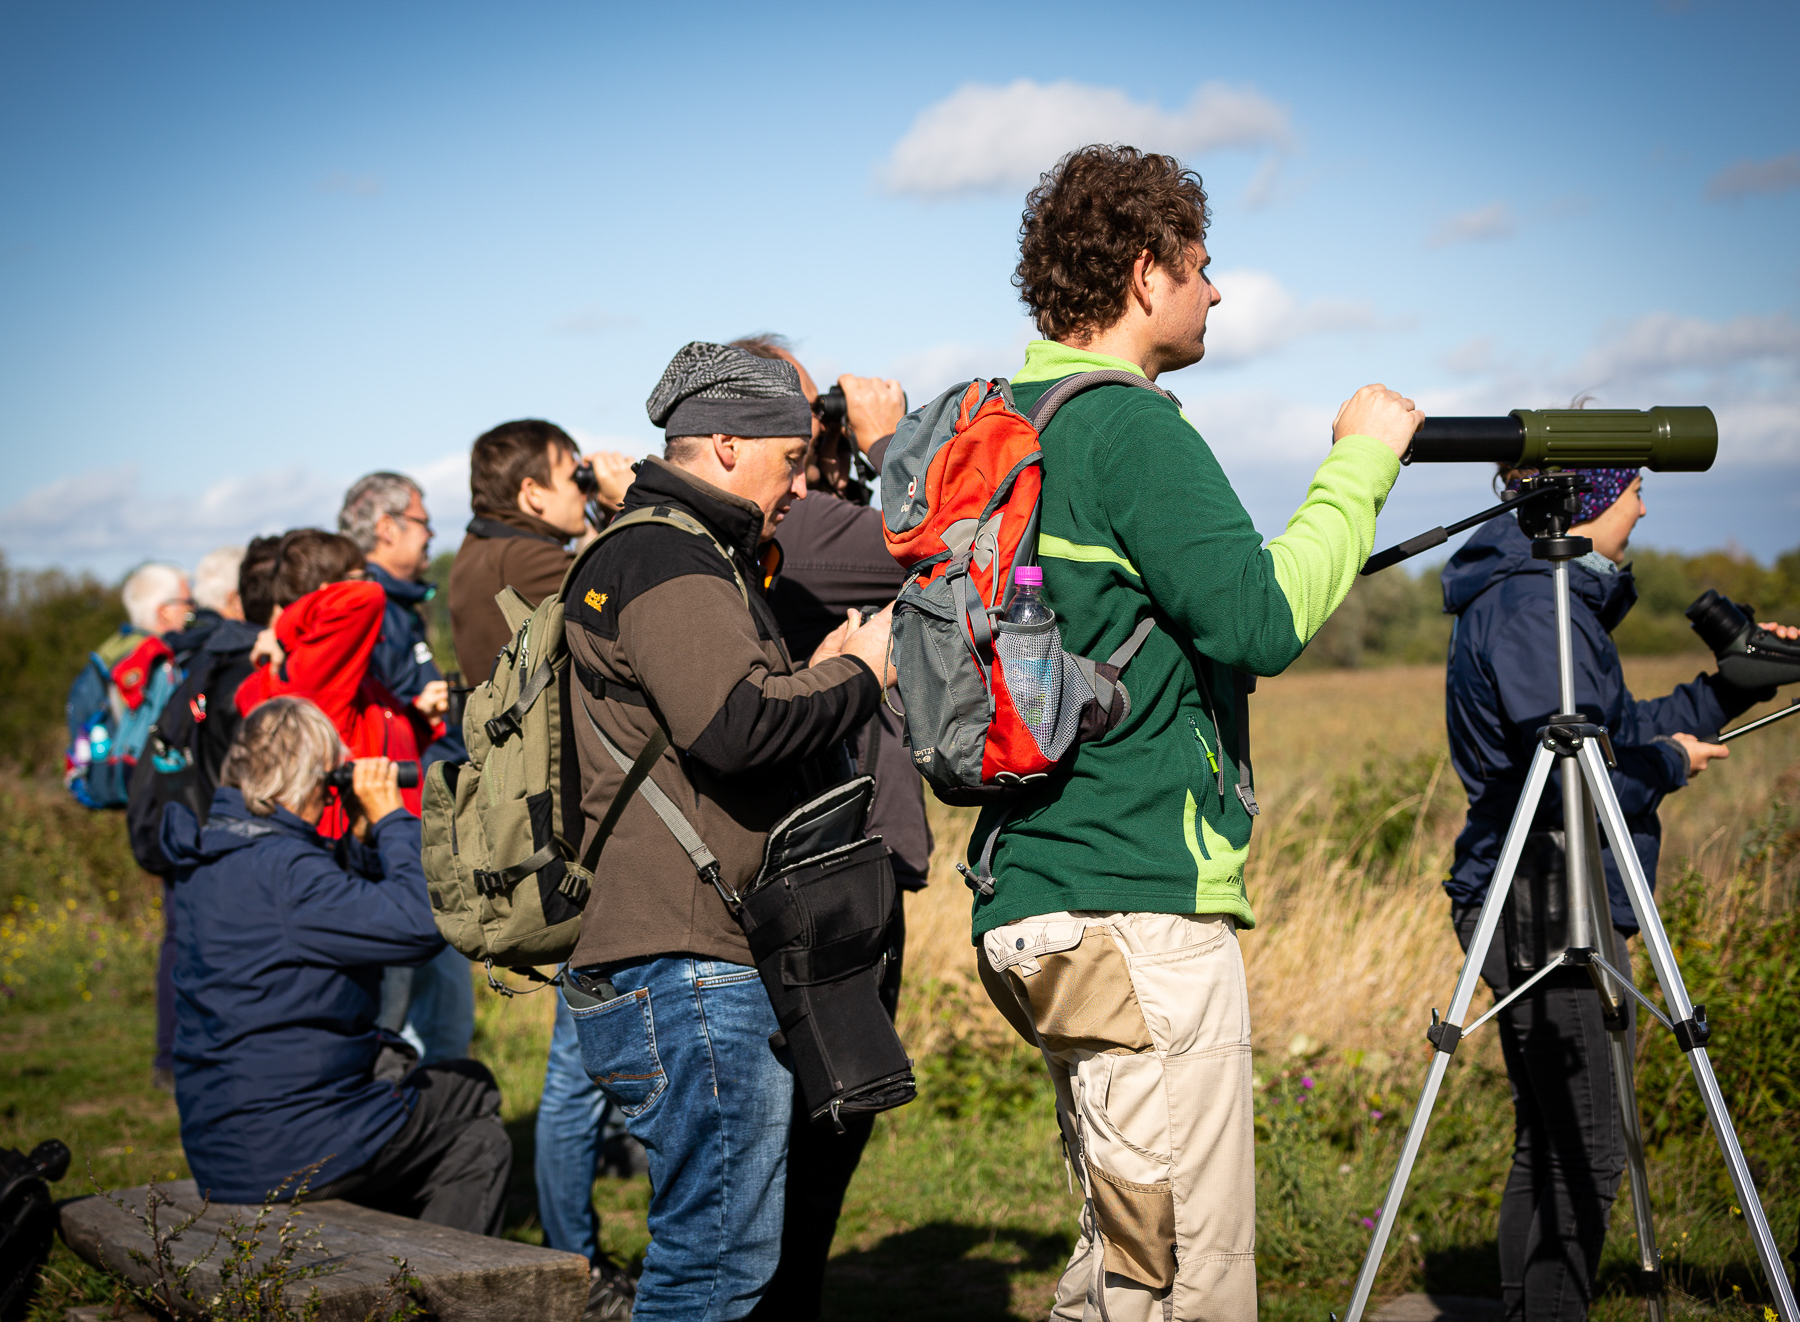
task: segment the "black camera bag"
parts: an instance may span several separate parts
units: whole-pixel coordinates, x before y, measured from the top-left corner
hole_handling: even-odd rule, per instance
[[[840,1112],[875,1113],[905,1104],[917,1096],[911,1066],[882,995],[884,975],[898,960],[903,918],[889,851],[879,838],[864,838],[875,786],[872,776],[856,776],[817,795],[792,810],[769,831],[758,875],[738,894],[723,883],[718,861],[671,799],[640,770],[589,718],[592,730],[626,777],[599,834],[609,833],[623,798],[633,791],[642,796],[678,841],[701,877],[714,886],[744,930],[779,1025],[770,1045],[789,1049],[803,1104],[814,1122],[827,1118],[841,1131]],[[666,734],[653,737],[647,753],[666,747]],[[576,979],[581,991],[596,993]]]
[[[59,1219],[46,1182],[59,1180],[66,1171],[70,1156],[68,1148],[58,1140],[47,1140],[28,1156],[14,1149],[0,1147],[0,1321],[17,1322],[25,1317],[40,1271],[49,1254]]]
[[[788,865],[774,875],[759,876],[758,885],[743,896],[740,915],[758,970],[781,1027],[771,1044],[789,1049],[803,1104],[815,1123],[827,1117],[841,1130],[840,1113],[876,1113],[905,1104],[917,1095],[911,1066],[880,993],[889,961],[897,960],[899,893],[893,877],[890,852],[879,838],[859,840]]]

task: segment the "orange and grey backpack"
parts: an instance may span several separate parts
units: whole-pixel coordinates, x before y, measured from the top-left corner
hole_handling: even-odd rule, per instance
[[[1027,414],[1016,407],[1007,380],[978,380],[953,388],[903,419],[888,447],[880,481],[887,550],[910,572],[897,598],[893,621],[893,653],[913,760],[937,797],[950,804],[982,804],[1042,785],[1081,742],[1105,735],[1127,715],[1131,699],[1119,677],[1155,625],[1146,617],[1118,650],[1102,662],[1064,652],[1057,622],[1023,626],[1006,622],[1015,568],[1036,565],[1043,458],[1039,438],[1063,404],[1085,389],[1121,384],[1174,398],[1134,373],[1109,369],[1070,376],[1051,387]],[[998,829],[993,831],[973,886],[991,892],[986,866]]]

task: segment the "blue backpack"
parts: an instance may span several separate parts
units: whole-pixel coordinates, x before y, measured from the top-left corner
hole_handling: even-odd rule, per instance
[[[64,708],[71,741],[65,759],[65,782],[78,802],[92,809],[124,808],[128,804],[131,775],[165,705],[184,677],[163,639],[125,626],[91,655],[72,685]]]

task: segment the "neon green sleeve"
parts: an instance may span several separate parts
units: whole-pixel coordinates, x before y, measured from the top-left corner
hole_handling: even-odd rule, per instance
[[[1368,436],[1355,435],[1339,439],[1314,475],[1305,500],[1289,520],[1286,531],[1269,543],[1276,580],[1292,608],[1294,632],[1302,645],[1310,641],[1346,597],[1358,573],[1373,549],[1376,519],[1399,472],[1399,460],[1385,444]]]

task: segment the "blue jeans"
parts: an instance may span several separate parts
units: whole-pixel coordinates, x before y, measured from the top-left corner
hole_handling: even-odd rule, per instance
[[[559,997],[535,1132],[535,1170],[539,1213],[547,1248],[582,1254],[593,1261],[598,1251],[598,1223],[591,1197],[607,1103],[606,1097],[585,1071],[574,1018],[566,1002]]]
[[[767,1041],[779,1028],[755,968],[685,955],[628,961],[605,972],[618,996],[602,1003],[573,990],[568,995],[587,1072],[625,1116],[629,1132],[647,1149],[653,1191],[647,1218],[652,1239],[633,1310],[634,1322],[665,1318],[696,1322],[728,1322],[748,1315],[773,1276],[780,1260],[788,1137],[795,1091],[790,1068]]]

